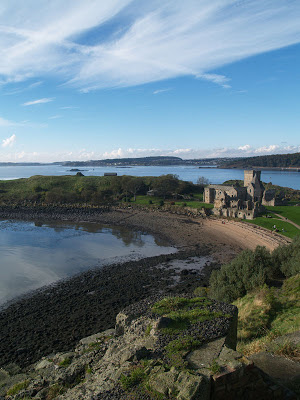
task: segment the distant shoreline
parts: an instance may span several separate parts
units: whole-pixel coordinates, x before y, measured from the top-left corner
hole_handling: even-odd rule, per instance
[[[231,166],[233,167],[228,166],[224,167],[220,166],[217,166],[218,169],[230,169],[243,170],[252,169],[256,170],[273,171],[285,171],[300,172],[300,167],[270,167],[252,166],[237,167]],[[203,167],[198,167],[201,168]]]

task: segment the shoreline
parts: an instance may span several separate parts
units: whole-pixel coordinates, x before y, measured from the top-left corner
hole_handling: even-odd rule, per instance
[[[37,220],[63,220],[73,222],[94,222],[122,226],[135,230],[143,231],[165,240],[179,250],[171,254],[145,258],[140,260],[123,262],[88,271],[38,290],[14,301],[0,312],[0,329],[2,333],[0,341],[0,367],[12,361],[22,367],[26,367],[43,356],[56,352],[70,350],[81,338],[113,327],[116,314],[126,306],[157,293],[175,294],[192,292],[196,286],[206,286],[212,269],[229,261],[243,249],[247,248],[246,243],[242,241],[240,231],[244,227],[238,227],[238,232],[229,233],[231,224],[224,225],[215,219],[195,218],[158,211],[141,211],[134,209],[121,209],[102,212],[92,209],[59,212],[57,208],[52,212],[40,213],[32,209],[26,213],[18,211],[6,213],[0,211],[0,219]],[[210,256],[216,262],[209,265],[197,266],[197,257]],[[188,262],[190,267],[177,271],[172,263],[175,259]],[[263,239],[256,234],[257,242]]]

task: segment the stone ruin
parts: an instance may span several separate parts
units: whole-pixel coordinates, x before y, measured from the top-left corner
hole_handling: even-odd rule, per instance
[[[265,190],[260,178],[261,178],[261,171],[251,170],[244,170],[244,186],[214,185],[208,185],[204,190],[204,202],[214,204],[214,207],[212,213],[217,216],[232,217],[244,219],[253,219],[264,211],[264,206],[273,206],[281,204],[281,199],[275,196],[275,190]]]

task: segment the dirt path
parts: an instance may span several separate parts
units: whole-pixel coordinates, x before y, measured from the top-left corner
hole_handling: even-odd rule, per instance
[[[206,219],[203,223],[203,227],[204,233],[209,234],[210,240],[214,240],[217,243],[235,244],[239,244],[242,248],[255,249],[256,246],[263,246],[272,251],[279,245],[291,243],[291,239],[284,237],[261,227],[249,225],[245,223],[232,221],[227,221],[216,219]]]
[[[281,214],[274,213],[274,215],[276,215],[280,219],[291,224],[296,227],[296,228],[300,230],[300,226],[294,222],[280,215]]]

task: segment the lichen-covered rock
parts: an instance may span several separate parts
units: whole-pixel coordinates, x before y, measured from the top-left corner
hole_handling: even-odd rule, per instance
[[[179,373],[174,367],[170,371],[166,372],[161,372],[155,373],[150,375],[149,384],[150,387],[154,390],[162,394],[166,395],[170,395],[174,393],[177,389],[177,385],[175,383],[178,377]]]
[[[210,396],[210,385],[209,381],[206,377],[199,375],[192,375],[191,373],[183,371],[185,372],[181,372],[177,380],[176,385],[177,389],[179,393],[177,397],[178,400],[195,400],[193,399],[202,400],[209,400]]]
[[[148,388],[168,398],[170,396],[177,396],[178,400],[209,399],[208,379],[201,370],[204,361],[207,370],[212,359],[219,357],[225,344],[227,336],[231,329],[235,308],[212,300],[190,296],[182,298],[168,298],[162,304],[171,304],[175,313],[154,312],[152,306],[163,299],[158,295],[126,308],[117,316],[115,328],[81,339],[74,351],[52,355],[43,358],[31,367],[23,379],[28,379],[28,384],[17,394],[12,395],[9,399],[18,399],[18,396],[41,399],[52,398],[64,400],[128,399],[126,390],[133,391],[137,390],[141,393]],[[173,332],[175,320],[185,314],[185,319]],[[5,383],[8,373],[2,372],[0,377]],[[5,384],[2,392],[4,396],[9,386]],[[194,370],[181,370],[185,367],[194,368]],[[183,315],[180,308],[182,304]]]

